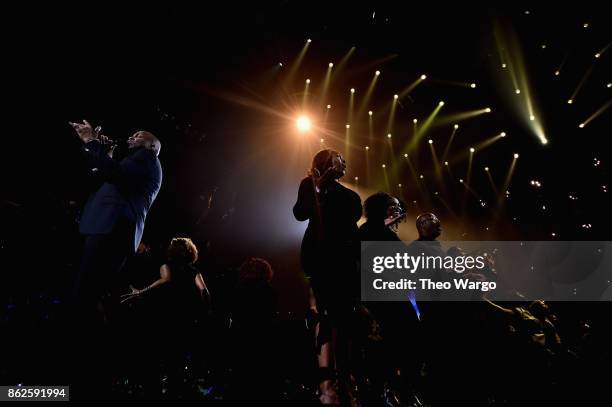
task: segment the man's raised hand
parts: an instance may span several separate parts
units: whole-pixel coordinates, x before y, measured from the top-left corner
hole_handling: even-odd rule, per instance
[[[94,129],[93,129],[90,123],[83,119],[83,123],[68,122],[76,130],[77,134],[82,141],[86,143],[90,141],[98,139],[99,132],[101,131],[100,125]]]

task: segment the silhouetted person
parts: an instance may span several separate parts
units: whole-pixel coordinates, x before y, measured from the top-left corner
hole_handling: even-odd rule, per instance
[[[397,230],[400,222],[405,216],[405,212],[399,200],[391,195],[384,192],[379,192],[365,199],[364,206],[365,216],[367,220],[359,229],[360,241],[399,241],[400,239],[397,234]]]
[[[372,347],[373,352],[369,359],[376,359],[367,364],[376,370],[380,369],[378,373],[370,376],[378,397],[385,393],[387,398],[393,397],[407,400],[407,394],[402,394],[409,391],[419,371],[414,350],[418,348],[417,318],[409,303],[405,302],[373,302],[365,305],[371,310],[380,326],[382,341],[378,347]],[[359,229],[361,241],[381,241],[400,242],[397,233],[399,223],[405,219],[406,212],[400,200],[385,192],[378,192],[367,198],[364,203],[364,209],[367,220]]]
[[[228,402],[238,404],[249,404],[258,403],[266,405],[275,404],[274,400],[278,398],[278,394],[274,394],[279,388],[276,381],[279,377],[278,359],[279,349],[276,312],[277,308],[276,296],[271,285],[271,281],[274,274],[272,267],[265,259],[250,257],[243,262],[238,271],[238,279],[234,292],[231,308],[231,321],[230,332],[231,344],[229,348],[235,388],[231,390],[232,397]]]
[[[435,241],[440,235],[442,230],[440,221],[435,214],[431,213],[423,213],[418,216],[416,220],[416,226],[419,237],[418,240],[421,241]]]
[[[122,296],[124,302],[137,297],[150,296],[152,300],[149,305],[153,305],[150,330],[135,333],[143,338],[141,347],[150,350],[143,363],[151,373],[157,371],[155,364],[161,361],[164,365],[168,380],[168,390],[170,397],[185,397],[183,385],[184,364],[187,353],[197,351],[200,344],[198,338],[210,304],[210,294],[201,273],[194,265],[198,258],[198,250],[194,243],[188,238],[177,237],[172,239],[167,250],[167,261],[159,268],[159,279],[141,289],[131,288],[131,293]]]
[[[162,169],[157,157],[161,147],[159,140],[151,133],[144,131],[137,131],[127,140],[129,155],[119,162],[112,158],[112,148],[108,150],[110,140],[103,135],[98,134],[100,128],[92,129],[88,121],[82,123],[71,123],[83,143],[82,151],[90,169],[101,176],[104,182],[89,198],[83,211],[80,223],[80,231],[85,237],[82,262],[75,289],[75,293],[80,300],[90,301],[108,290],[127,257],[135,252],[141,240],[146,216],[161,187],[162,177]]]
[[[309,221],[302,243],[301,259],[303,270],[309,276],[316,303],[311,302],[311,310],[319,315],[320,321],[316,324],[315,333],[320,354],[319,361],[321,402],[325,404],[337,404],[338,396],[333,386],[335,377],[333,354],[339,372],[342,385],[347,387],[348,379],[347,365],[349,342],[348,332],[354,303],[359,294],[359,276],[358,271],[359,243],[357,223],[362,211],[360,198],[355,192],[341,185],[337,180],[345,174],[347,164],[338,152],[331,150],[322,150],[315,155],[309,175],[301,181],[298,193],[298,199],[292,211],[298,221]]]
[[[82,380],[86,387],[98,386],[103,387],[110,384],[109,371],[113,365],[107,352],[112,353],[112,336],[106,337],[108,331],[99,331],[104,318],[108,318],[114,301],[103,305],[100,298],[115,286],[119,272],[128,256],[134,253],[141,239],[146,216],[161,187],[162,171],[158,156],[161,146],[159,140],[151,133],[144,131],[135,132],[127,141],[130,153],[123,160],[117,161],[112,158],[114,147],[109,139],[100,133],[99,126],[94,130],[86,120],[81,123],[70,123],[83,143],[81,150],[90,170],[99,175],[104,182],[89,198],[84,208],[80,222],[80,231],[85,237],[81,263],[74,288],[75,301],[75,327],[90,335],[80,339],[97,349],[90,358],[98,358],[97,362],[76,356],[81,366],[76,373],[78,380]],[[82,386],[76,386],[77,395]],[[97,390],[89,389],[88,393],[92,394]]]

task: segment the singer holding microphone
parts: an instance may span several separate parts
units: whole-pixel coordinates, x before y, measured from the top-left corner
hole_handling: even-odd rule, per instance
[[[314,157],[308,176],[300,182],[297,201],[292,210],[297,221],[309,221],[302,243],[301,252],[301,261],[304,272],[309,276],[314,298],[311,297],[310,318],[315,331],[316,345],[319,355],[320,402],[325,405],[339,404],[340,399],[336,389],[338,384],[344,398],[350,398],[348,362],[349,357],[350,331],[354,305],[359,296],[359,241],[357,223],[361,216],[361,200],[357,193],[342,185],[337,181],[346,173],[346,162],[337,151],[327,149],[318,152]]]
[[[128,255],[133,254],[140,243],[147,213],[160,190],[162,179],[162,170],[158,157],[162,143],[151,133],[146,131],[138,131],[127,139],[128,155],[121,161],[113,160],[112,155],[116,143],[100,133],[100,127],[93,128],[86,120],[81,123],[70,123],[83,143],[81,150],[91,171],[99,175],[104,182],[89,198],[82,213],[80,224],[80,232],[85,238],[81,267],[74,289],[78,302],[96,303],[101,295],[106,293],[111,287]]]
[[[122,346],[116,346],[119,335],[113,334],[113,327],[119,303],[117,293],[121,270],[128,256],[134,253],[140,242],[147,213],[160,190],[162,179],[162,168],[157,157],[161,147],[159,140],[150,132],[138,131],[127,139],[128,155],[120,161],[111,158],[117,143],[101,134],[101,127],[94,128],[85,120],[81,123],[70,123],[83,143],[81,150],[90,171],[100,177],[103,182],[99,188],[91,194],[82,213],[79,230],[85,236],[81,263],[73,290],[74,300],[74,327],[78,333],[74,338],[78,344],[75,348],[73,378],[75,399],[90,398],[92,394],[103,400],[108,396],[114,379]],[[77,350],[82,344],[95,351],[83,355]]]

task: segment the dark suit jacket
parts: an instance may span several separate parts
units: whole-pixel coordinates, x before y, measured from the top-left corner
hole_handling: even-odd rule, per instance
[[[134,151],[121,161],[114,160],[106,155],[106,150],[99,142],[94,140],[83,145],[82,150],[90,168],[101,176],[105,182],[100,187],[97,191],[90,196],[83,211],[80,223],[80,234],[110,234],[119,219],[130,221],[134,226],[134,251],[139,244],[142,236],[146,216],[161,187],[162,177],[162,171],[160,163],[155,154],[149,150],[141,149]]]

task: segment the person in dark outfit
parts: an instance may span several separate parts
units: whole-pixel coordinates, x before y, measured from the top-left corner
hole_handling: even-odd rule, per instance
[[[129,155],[119,162],[111,157],[114,148],[109,149],[110,141],[106,136],[98,134],[99,128],[95,129],[85,120],[83,123],[71,123],[83,143],[82,152],[91,171],[100,175],[104,182],[89,198],[82,213],[79,229],[85,240],[81,266],[74,289],[75,294],[80,300],[94,299],[108,289],[128,256],[136,251],[142,237],[146,216],[160,189],[162,180],[162,169],[157,157],[161,148],[161,142],[152,134],[145,131],[138,131],[127,140]]]
[[[127,157],[120,161],[112,159],[115,143],[100,133],[100,127],[93,128],[85,119],[82,123],[70,123],[82,142],[81,152],[91,172],[99,176],[103,183],[89,198],[82,213],[79,229],[81,234],[85,237],[80,267],[73,288],[73,326],[78,332],[74,339],[97,349],[91,358],[84,358],[75,353],[75,399],[98,393],[102,397],[110,393],[111,382],[117,379],[112,372],[119,365],[112,360],[119,354],[116,350],[123,346],[114,343],[119,337],[111,334],[112,322],[118,319],[118,303],[115,296],[109,295],[118,285],[120,272],[128,256],[133,255],[141,240],[146,216],[160,189],[162,181],[162,170],[158,157],[161,147],[159,140],[150,132],[138,131],[128,138],[127,143],[129,151]]]
[[[168,377],[168,396],[173,397],[184,397],[187,390],[182,388],[183,384],[184,364],[187,354],[197,354],[199,346],[202,325],[205,321],[210,304],[210,294],[201,273],[194,265],[198,258],[198,250],[190,238],[172,238],[167,251],[167,262],[160,267],[160,277],[143,289],[131,288],[131,292],[122,296],[124,302],[139,297],[151,297],[149,304],[152,308],[151,325],[143,332],[133,333],[143,338],[141,346],[151,348],[147,357],[142,363],[149,365],[148,372],[157,372],[156,363],[161,362]]]
[[[359,294],[359,277],[358,273],[359,243],[357,222],[361,216],[361,201],[357,193],[341,185],[337,180],[345,174],[346,168],[345,160],[338,152],[331,150],[322,150],[315,155],[309,175],[300,182],[297,201],[293,209],[295,218],[300,221],[309,221],[302,243],[301,252],[301,261],[304,272],[309,276],[314,297],[311,308],[312,313],[318,315],[320,321],[315,325],[317,347],[320,351],[319,364],[321,372],[320,399],[323,404],[338,404],[338,395],[334,388],[335,381],[334,358],[342,385],[348,387],[348,371],[349,325],[355,300]]]
[[[359,229],[360,241],[401,241],[397,234],[397,229],[399,224],[406,215],[399,200],[389,194],[383,192],[379,192],[366,199],[364,203],[365,215],[367,220]]]

